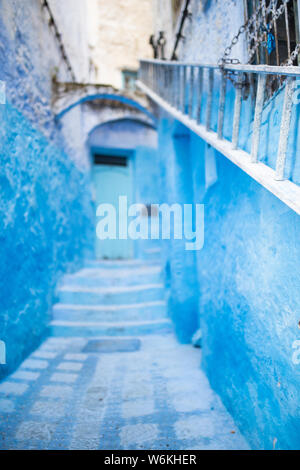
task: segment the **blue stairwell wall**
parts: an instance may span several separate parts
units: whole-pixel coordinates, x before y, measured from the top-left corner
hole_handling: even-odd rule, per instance
[[[184,200],[179,196],[184,194],[189,202],[205,203],[205,245],[190,264],[183,247],[178,251],[174,250],[171,242],[166,242],[164,253],[168,268],[170,295],[172,300],[173,318],[180,339],[188,339],[192,329],[196,326],[191,302],[199,298],[198,317],[202,332],[203,359],[202,366],[207,373],[210,381],[254,449],[299,449],[300,422],[299,413],[300,387],[300,367],[293,358],[295,352],[294,343],[299,337],[300,285],[299,270],[300,248],[300,220],[298,216],[274,196],[194,134],[181,126],[162,113],[160,125],[160,145],[162,185],[171,199]],[[186,143],[180,147],[176,144],[179,128],[181,137]],[[179,302],[182,297],[189,308],[182,309]]]
[[[198,326],[198,289],[196,267],[196,257],[195,252],[185,250],[185,240],[174,240],[173,233],[174,228],[171,224],[171,239],[163,241],[163,257],[166,268],[166,279],[168,295],[168,306],[169,314],[174,323],[177,336],[180,342],[189,343]],[[181,125],[162,115],[159,128],[159,153],[161,165],[161,201],[170,205],[175,204],[191,204],[194,200],[192,181],[192,169],[189,154],[189,132]]]
[[[200,299],[200,320],[203,331],[203,365],[215,390],[219,392],[225,404],[254,448],[269,449],[299,449],[300,421],[299,417],[300,383],[300,367],[293,362],[293,344],[299,337],[300,286],[299,282],[300,232],[300,219],[294,212],[218,153],[216,157],[218,180],[206,193],[204,198],[206,218],[205,227],[205,247],[198,256],[198,268]],[[199,154],[194,153],[194,159],[199,158]]]
[[[300,248],[300,218],[279,200],[191,132],[186,130],[189,142],[182,151],[181,162],[190,161],[192,175],[188,184],[193,187],[194,202],[205,204],[205,246],[196,256],[197,277],[198,281],[195,289],[193,270],[181,277],[180,292],[189,292],[188,297],[197,296],[199,300],[198,316],[203,335],[203,367],[207,373],[210,381],[253,448],[264,449],[300,449],[300,383],[299,346],[300,279],[299,270]],[[232,0],[218,0],[213,2],[192,2],[193,19],[186,24],[184,34],[187,39],[179,44],[178,53],[179,60],[216,64],[244,21],[243,2]],[[259,160],[274,168],[277,151],[283,96],[282,88],[264,105]],[[295,131],[288,142],[286,177],[299,184],[299,106],[293,106],[292,127]],[[239,146],[249,152],[251,142],[254,110],[251,95],[243,102]],[[164,156],[166,162],[171,163],[173,119],[161,113],[159,153]],[[226,97],[224,137],[231,140],[235,92],[228,82]],[[247,63],[245,38],[241,36],[231,55],[243,63]],[[161,164],[162,185],[170,191],[178,185],[170,176],[173,170]],[[212,129],[216,131],[218,94],[220,76],[216,73],[213,98]],[[168,266],[169,280],[178,275],[170,262],[173,256],[168,243],[164,251]],[[205,73],[204,93],[201,122],[205,124],[207,77]],[[186,324],[180,323],[187,337],[192,319],[186,314]],[[188,188],[185,171],[181,179]],[[172,297],[180,296],[175,290]],[[180,254],[178,259],[184,259],[184,254]]]
[[[45,333],[56,283],[61,274],[80,266],[84,257],[90,256],[93,243],[93,209],[91,198],[89,173],[79,170],[65,150],[67,146],[51,111],[51,74],[54,64],[60,63],[60,57],[51,32],[41,18],[41,5],[37,2],[22,2],[22,13],[20,1],[9,3],[0,1],[0,9],[7,24],[1,23],[0,80],[6,82],[7,104],[0,105],[0,249],[0,340],[6,343],[6,365],[0,365],[0,379],[15,369],[28,353],[36,347]],[[32,28],[32,14],[41,28]],[[47,37],[37,38],[38,31]],[[74,132],[77,128],[79,122],[74,122]]]

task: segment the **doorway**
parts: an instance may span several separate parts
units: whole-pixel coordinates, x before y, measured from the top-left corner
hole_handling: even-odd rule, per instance
[[[132,187],[133,183],[132,178],[132,160],[129,155],[107,155],[100,153],[94,153],[93,179],[95,191],[96,207],[102,204],[111,204],[115,207],[117,219],[117,235],[119,222],[119,196],[126,196],[128,201],[128,205],[132,203]],[[120,259],[131,259],[133,256],[133,245],[131,240],[121,240],[118,238],[114,240],[109,239],[101,240],[96,237],[95,248],[96,259],[109,259],[113,260]],[[97,223],[100,221],[97,217]],[[123,217],[127,216],[124,213]]]

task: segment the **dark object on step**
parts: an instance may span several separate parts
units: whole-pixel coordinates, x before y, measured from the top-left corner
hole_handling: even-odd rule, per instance
[[[82,352],[87,353],[111,353],[130,352],[134,352],[140,350],[141,345],[141,341],[137,339],[105,339],[101,340],[93,340],[89,341],[85,347],[83,348]]]

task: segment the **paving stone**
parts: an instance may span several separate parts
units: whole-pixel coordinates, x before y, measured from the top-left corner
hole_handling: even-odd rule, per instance
[[[34,381],[38,379],[40,375],[40,373],[38,372],[34,372],[23,370],[18,370],[18,371],[14,373],[11,377],[13,379],[30,381]]]
[[[49,442],[54,434],[56,426],[55,424],[43,423],[32,421],[24,421],[20,426],[16,434],[16,439],[19,441],[28,441],[32,443],[32,441],[37,441],[38,443],[45,442]]]
[[[191,440],[196,439],[200,437],[213,438],[216,431],[214,427],[214,423],[209,416],[204,417],[200,415],[192,416],[185,419],[178,420],[175,424],[175,429],[178,439],[183,440]]]
[[[78,376],[79,375],[73,374],[55,373],[51,376],[50,381],[53,382],[69,383],[73,383],[77,380]]]
[[[24,394],[28,388],[27,384],[12,382],[7,381],[1,384],[0,385],[0,394],[11,395],[15,395],[19,396]]]
[[[41,351],[43,350],[39,351],[38,351],[32,355],[33,358],[46,359],[50,359],[48,360],[55,359],[57,355],[57,352],[45,351]]]
[[[146,398],[153,397],[154,393],[154,389],[152,384],[140,381],[138,382],[127,383],[124,387],[123,391],[122,392],[124,401],[125,400],[141,399]]]
[[[83,365],[81,363],[69,362],[63,362],[57,366],[57,370],[72,371],[80,371]]]
[[[30,411],[30,414],[40,416],[46,418],[60,418],[64,416],[65,411],[65,407],[66,405],[64,401],[44,400],[46,401],[36,401]]]
[[[24,369],[40,370],[48,368],[49,364],[48,361],[41,360],[35,359],[28,359],[22,364],[21,368]]]
[[[52,385],[47,385],[42,388],[41,392],[41,396],[52,398],[59,398],[63,399],[67,397],[72,394],[73,391],[72,387],[68,386]]]
[[[154,401],[148,400],[136,400],[138,401],[133,401],[125,402],[123,405],[122,410],[122,414],[124,418],[140,417],[149,415],[153,414],[155,410]]]
[[[12,413],[15,409],[14,402],[8,399],[0,399],[0,413]]]
[[[82,362],[86,360],[87,360],[88,356],[87,354],[83,354],[77,353],[79,354],[74,353],[72,354],[67,354],[64,356],[64,360],[69,361],[78,361]]]
[[[135,445],[146,444],[150,442],[154,443],[157,439],[159,434],[159,426],[156,424],[137,424],[135,425],[128,425],[123,427],[120,432],[121,444],[122,448],[130,447]]]

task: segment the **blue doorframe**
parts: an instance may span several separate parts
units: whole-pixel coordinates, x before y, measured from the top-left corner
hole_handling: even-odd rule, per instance
[[[119,196],[127,196],[128,201],[128,205],[134,203],[134,189],[133,185],[134,177],[134,160],[135,152],[130,150],[122,149],[97,147],[93,147],[91,152],[93,165],[93,177],[96,208],[101,204],[106,203],[115,205],[118,220],[118,200]],[[116,240],[99,240],[96,235],[96,228],[95,230],[95,252],[96,258],[105,259],[130,259],[134,257],[134,248],[132,240],[121,240],[117,238]],[[127,166],[121,166],[109,164],[111,157],[125,157],[127,160]],[[99,155],[103,156],[102,163],[107,156],[108,164],[104,164],[98,165],[94,163],[95,155]],[[102,219],[97,217],[96,224]]]

